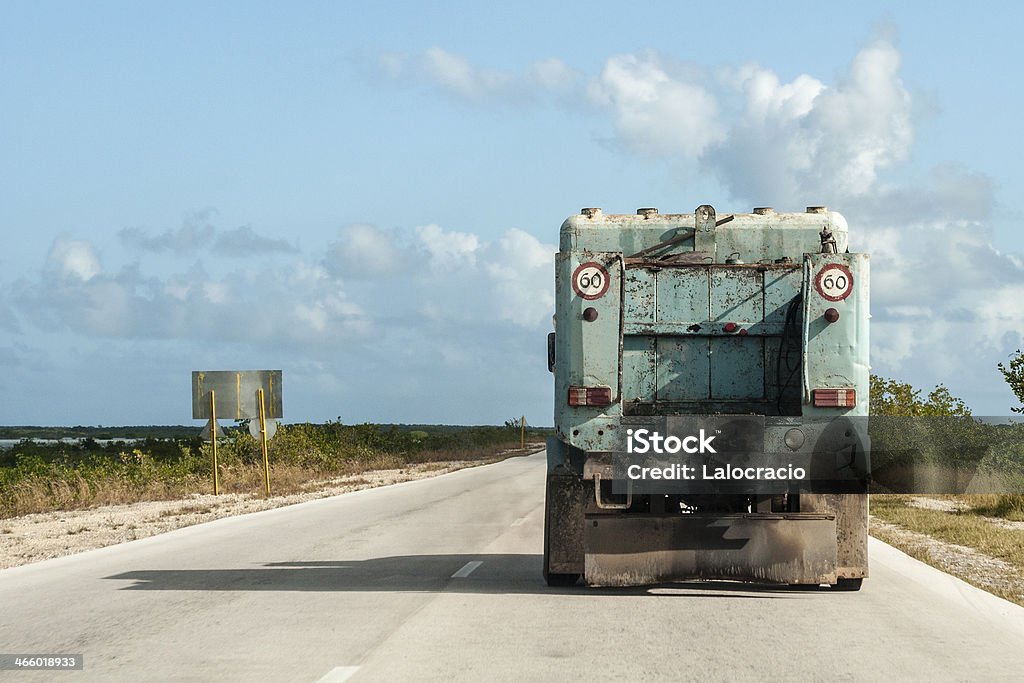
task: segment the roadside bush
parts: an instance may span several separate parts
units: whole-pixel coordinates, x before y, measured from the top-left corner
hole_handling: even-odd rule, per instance
[[[207,492],[211,489],[212,445],[195,437],[188,439],[151,439],[102,443],[88,437],[76,442],[38,443],[27,438],[0,455],[0,518],[50,510],[181,497],[190,493]],[[501,427],[477,427],[421,426],[415,429],[370,424],[344,425],[339,420],[321,424],[282,424],[267,445],[273,480],[293,490],[313,479],[443,460],[469,460],[489,457],[519,442],[519,431]],[[226,428],[227,438],[218,440],[218,464],[223,491],[259,491],[263,480],[261,444],[247,432],[244,424]],[[527,430],[534,440],[544,435],[540,430]]]

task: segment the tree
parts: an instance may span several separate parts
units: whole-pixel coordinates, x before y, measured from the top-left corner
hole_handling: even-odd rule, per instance
[[[1020,349],[1011,354],[1009,363],[1005,365],[1001,362],[996,365],[999,370],[1019,401],[1024,404],[1024,357]],[[1018,413],[1024,413],[1024,406],[1011,407],[1011,411]]]
[[[870,411],[872,415],[883,416],[921,416],[944,417],[948,416],[965,417],[971,415],[971,411],[961,398],[953,396],[944,385],[938,384],[930,391],[925,399],[921,398],[922,389],[915,389],[911,384],[870,375]],[[1022,372],[1024,372],[1024,361],[1022,361]]]
[[[973,470],[988,451],[994,432],[973,418],[970,408],[943,385],[938,384],[923,398],[922,391],[907,383],[870,375],[870,411],[873,418],[870,422],[873,466],[883,467],[887,464],[913,468],[927,463]]]

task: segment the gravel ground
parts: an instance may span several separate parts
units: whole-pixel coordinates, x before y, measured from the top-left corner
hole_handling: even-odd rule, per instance
[[[915,507],[953,513],[961,512],[967,510],[970,506],[965,502],[923,497],[912,497],[907,505]],[[1019,530],[1024,530],[1024,521],[1012,521],[995,517],[980,516],[980,518],[989,523],[1001,528]]]
[[[1008,598],[1024,605],[1024,575],[1013,566],[997,558],[991,557],[969,547],[945,542],[915,531],[871,517],[870,522],[870,533],[877,538],[945,572],[958,577],[983,589]]]
[[[936,510],[946,512],[959,512],[969,508],[966,503],[944,499],[939,499],[915,496],[910,498],[909,505],[917,508]]]
[[[33,514],[14,518],[0,519],[0,569],[26,564],[147,537],[180,528],[221,518],[299,503],[358,490],[440,475],[454,470],[485,464],[493,460],[449,461],[410,465],[401,469],[379,470],[312,483],[307,491],[288,495],[264,497],[256,494],[196,494],[184,500],[158,501],[99,507],[90,509]]]

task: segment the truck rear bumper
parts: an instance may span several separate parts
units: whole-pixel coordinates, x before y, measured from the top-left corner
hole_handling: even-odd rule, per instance
[[[585,581],[593,586],[637,586],[685,580],[708,579],[794,584],[834,584],[837,580],[837,537],[835,516],[830,514],[800,513],[756,513],[752,514],[630,515],[587,514],[584,527]]]

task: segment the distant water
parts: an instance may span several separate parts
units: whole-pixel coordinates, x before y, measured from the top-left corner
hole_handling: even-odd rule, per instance
[[[52,445],[60,443],[73,444],[77,444],[84,440],[83,438],[69,438],[59,439],[44,439],[34,438],[30,440],[34,443],[44,445]],[[114,443],[134,444],[144,440],[142,439],[118,438],[120,439],[93,439],[97,444],[106,445]],[[0,439],[0,450],[9,450],[21,441],[21,439]]]

